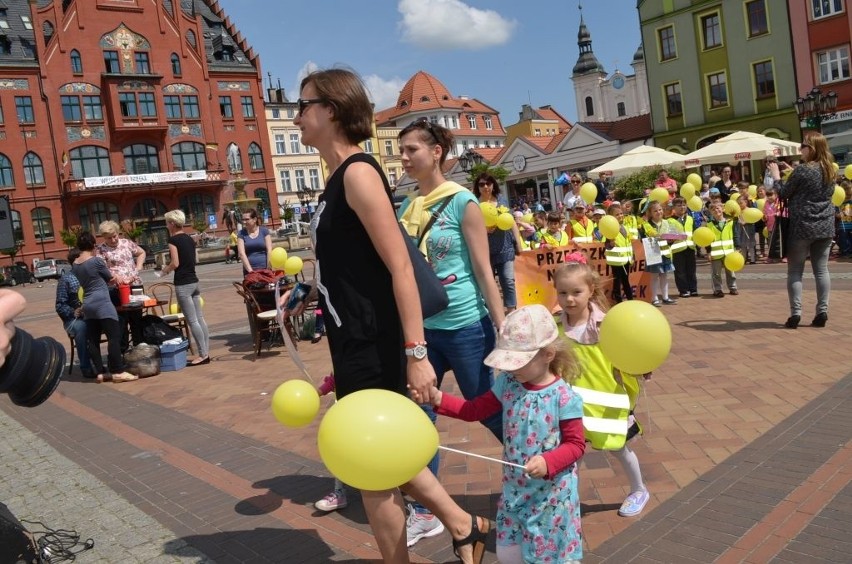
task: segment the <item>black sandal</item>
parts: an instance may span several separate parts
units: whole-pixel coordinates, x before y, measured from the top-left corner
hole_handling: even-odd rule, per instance
[[[485,544],[487,536],[491,529],[492,525],[488,519],[483,518],[485,525],[480,529],[477,516],[471,514],[472,522],[472,529],[470,534],[466,537],[459,540],[453,539],[452,543],[455,556],[461,560],[459,552],[460,548],[468,545],[472,545],[472,560],[473,564],[480,564],[483,559],[486,547]]]

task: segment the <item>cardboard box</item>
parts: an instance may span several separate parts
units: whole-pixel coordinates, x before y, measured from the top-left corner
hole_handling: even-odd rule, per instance
[[[183,369],[187,363],[187,351],[189,343],[185,339],[179,344],[174,345],[166,344],[160,345],[161,361],[160,369],[162,372],[169,371],[175,371]]]

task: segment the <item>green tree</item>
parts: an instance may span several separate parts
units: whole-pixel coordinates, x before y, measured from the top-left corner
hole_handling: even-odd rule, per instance
[[[634,200],[637,204],[645,195],[645,190],[653,188],[660,170],[666,169],[670,177],[674,179],[680,184],[685,183],[686,171],[665,167],[648,167],[642,170],[621,178],[615,181],[615,186],[613,193],[614,198],[619,201],[628,200]],[[634,206],[634,210],[638,213],[638,206]]]
[[[16,261],[14,260],[16,256],[20,250],[20,247],[16,246],[15,247],[3,249],[0,249],[0,254],[6,255],[10,257],[12,265]]]
[[[506,179],[510,173],[509,170],[501,166],[490,166],[488,163],[484,162],[473,166],[469,172],[466,180],[471,183],[482,173],[490,174],[492,176],[497,180],[499,184],[504,184]]]
[[[139,237],[144,232],[144,228],[140,225],[136,224],[135,220],[130,219],[126,219],[121,222],[121,228],[126,237],[135,242],[136,242]]]
[[[68,230],[62,229],[60,231],[60,236],[63,242],[67,247],[72,248],[76,246],[78,237],[82,230],[82,226],[78,225],[73,225]]]

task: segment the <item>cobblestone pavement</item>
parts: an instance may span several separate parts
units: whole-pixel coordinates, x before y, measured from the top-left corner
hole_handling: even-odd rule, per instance
[[[379,558],[357,494],[344,511],[322,516],[311,506],[332,484],[316,450],[316,423],[301,429],[285,429],[269,415],[269,397],[279,383],[298,375],[284,348],[274,347],[254,360],[243,307],[230,285],[239,275],[239,266],[201,266],[200,273],[211,335],[212,364],[121,385],[98,385],[80,379],[77,369],[42,407],[22,410],[0,397],[0,455],[5,466],[0,479],[0,497],[18,518],[42,521],[54,528],[74,529],[95,540],[96,549],[78,556],[78,562],[362,562]],[[623,474],[606,454],[588,451],[581,470],[584,533],[588,561],[685,562],[830,562],[849,553],[852,524],[850,490],[850,381],[848,309],[852,304],[852,263],[832,261],[832,307],[827,328],[782,329],[787,310],[785,265],[750,265],[738,276],[740,295],[714,300],[707,295],[708,265],[699,263],[699,289],[706,294],[663,309],[673,328],[672,355],[650,382],[638,410],[647,432],[635,445],[652,498],[642,516],[632,519],[619,518],[615,512],[628,491]],[[442,458],[440,480],[465,509],[493,516],[500,489],[500,467],[481,460],[450,453]],[[53,310],[55,283],[20,289],[30,303],[19,324],[33,335],[50,335],[68,344]],[[487,456],[500,456],[500,448],[482,426],[439,418],[441,444]],[[447,533],[419,542],[411,551],[416,562],[454,562]],[[330,370],[327,343],[300,343],[299,352],[317,381]],[[805,324],[814,302],[812,278],[805,275]],[[492,536],[485,562],[496,562]],[[454,380],[448,375],[446,389],[454,392]]]

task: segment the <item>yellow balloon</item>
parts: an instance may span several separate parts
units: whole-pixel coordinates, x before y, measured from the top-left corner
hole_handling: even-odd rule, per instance
[[[303,266],[303,262],[301,258],[297,256],[289,256],[285,262],[283,271],[288,275],[293,275],[297,274],[302,271]]]
[[[687,207],[692,211],[698,212],[702,209],[704,204],[702,200],[699,196],[695,195],[687,200]]]
[[[700,190],[702,186],[702,180],[701,176],[696,173],[692,173],[687,176],[686,181],[693,186],[696,191]]]
[[[662,204],[666,204],[669,199],[669,193],[667,189],[661,187],[657,187],[652,190],[649,196],[650,200],[656,201]]]
[[[834,171],[836,174],[839,170],[839,164],[836,162],[832,162],[832,166],[834,170]]]
[[[729,201],[735,201],[739,198],[740,194],[739,192],[732,192],[729,197]]]
[[[181,313],[181,309],[177,303],[170,303],[169,306],[169,312],[171,315],[175,315],[179,313]]]
[[[845,190],[840,185],[835,185],[835,189],[832,198],[832,202],[834,206],[841,206],[846,199]]]
[[[496,226],[501,230],[505,231],[510,230],[515,223],[514,218],[511,213],[504,212],[499,215],[496,221]]]
[[[587,182],[581,185],[580,191],[580,195],[583,200],[586,204],[593,204],[597,196],[597,188],[592,182]]]
[[[725,203],[724,210],[726,214],[732,217],[738,217],[742,211],[738,203],[734,200],[730,200]]]
[[[618,221],[614,216],[606,215],[598,222],[598,228],[600,232],[606,239],[611,240],[616,238],[620,231],[620,225]]]
[[[846,179],[852,180],[852,164],[850,164],[845,167],[844,171],[844,175]]]
[[[767,227],[764,227],[762,232],[764,237],[768,238],[769,236],[769,231]]]
[[[745,223],[750,224],[756,223],[762,219],[763,215],[762,211],[757,208],[753,208],[749,207],[742,211],[742,215]]]
[[[601,324],[599,341],[601,350],[606,358],[617,368],[626,373],[639,375],[651,372],[663,364],[670,352],[672,339],[670,326],[664,315],[659,309],[644,301],[634,300],[620,303],[610,309]]]
[[[496,221],[499,214],[497,207],[493,204],[489,202],[480,202],[480,208],[483,214],[484,219],[487,227],[492,227],[496,226]]]
[[[534,217],[532,213],[528,213],[523,215],[521,219],[522,219],[523,222],[531,224],[534,220]]]
[[[302,380],[290,380],[279,385],[272,397],[271,409],[277,420],[286,426],[296,428],[305,426],[311,423],[318,413],[320,406],[320,397],[314,386],[306,381]]]
[[[749,198],[754,199],[757,197],[757,186],[755,185],[750,185],[748,188],[748,194]]]
[[[735,251],[725,256],[724,261],[724,267],[732,272],[736,272],[740,270],[744,267],[745,263],[745,259],[743,255],[739,251]]]
[[[690,199],[695,195],[696,189],[692,184],[687,182],[682,185],[679,193],[681,197],[688,201]]]
[[[203,308],[205,304],[204,300],[202,296],[199,296],[199,303],[202,308]]]
[[[343,482],[356,488],[371,491],[391,489],[406,483],[423,470],[437,451],[439,438],[437,430],[421,408],[403,395],[380,389],[367,389],[347,395],[329,409],[320,423],[317,438],[320,456],[329,471]]]
[[[499,205],[497,208],[499,214],[505,213],[510,211],[508,207],[504,205]]]
[[[716,239],[714,232],[707,227],[703,226],[696,229],[693,233],[693,240],[697,246],[702,247],[706,247],[712,244]]]
[[[287,253],[285,249],[281,247],[276,247],[272,249],[269,259],[269,262],[271,267],[276,270],[283,270],[286,261],[288,257]]]
[[[79,301],[82,303],[84,299],[84,288],[81,286],[80,286],[77,293]]]
[[[757,210],[758,208],[761,212],[764,210],[765,204],[765,200],[766,199],[762,198],[756,200]]]

